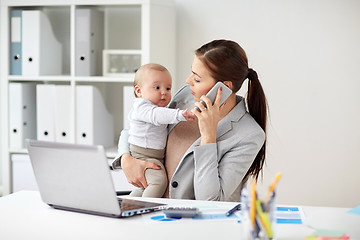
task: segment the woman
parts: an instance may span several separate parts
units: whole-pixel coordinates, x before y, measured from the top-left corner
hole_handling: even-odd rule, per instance
[[[164,197],[190,199],[228,201],[239,201],[241,188],[250,176],[257,179],[264,163],[265,157],[266,122],[267,112],[266,98],[256,72],[248,67],[248,61],[245,52],[237,43],[227,40],[215,40],[204,45],[195,51],[195,55],[192,67],[192,73],[186,81],[187,85],[182,88],[174,97],[168,107],[183,109],[197,107],[202,111],[192,110],[199,121],[183,122],[176,125],[170,125],[166,150],[165,166],[167,170],[169,185]],[[129,182],[138,187],[148,187],[143,174],[147,168],[160,169],[155,164],[137,160],[128,155],[127,132],[123,130],[119,143],[119,156],[114,163],[121,161],[121,165]],[[219,107],[222,92],[220,88],[213,106],[205,95],[220,80],[233,91],[232,95]],[[249,79],[247,99],[235,95],[246,79]]]

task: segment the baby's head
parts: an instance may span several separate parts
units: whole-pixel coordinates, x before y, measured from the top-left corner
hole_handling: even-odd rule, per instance
[[[160,107],[164,107],[167,106],[171,99],[171,94],[172,80],[171,76],[169,72],[166,68],[159,64],[154,64],[150,63],[142,66],[138,69],[135,75],[134,84],[134,90],[136,97],[144,98],[150,101],[154,104]]]

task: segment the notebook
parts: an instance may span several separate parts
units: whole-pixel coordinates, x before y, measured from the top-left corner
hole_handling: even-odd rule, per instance
[[[165,204],[122,198],[117,197],[114,187],[109,167],[103,146],[96,146],[31,140],[27,139],[26,143],[34,173],[38,186],[42,200],[52,208],[91,214],[113,217],[127,217],[164,209]]]

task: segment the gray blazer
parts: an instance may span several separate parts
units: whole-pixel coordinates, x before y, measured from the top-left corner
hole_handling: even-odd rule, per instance
[[[186,152],[179,163],[169,184],[169,190],[170,198],[183,199],[211,200],[226,201],[240,201],[240,193],[243,179],[260,149],[264,143],[265,139],[265,134],[262,129],[250,115],[246,110],[244,98],[237,96],[237,105],[232,109],[230,113],[219,122],[217,132],[217,142],[200,146],[200,138],[195,141]],[[169,106],[170,108],[191,109],[194,105],[194,100],[190,90],[189,85],[185,85],[174,97]],[[114,163],[118,163],[121,155],[129,152],[127,140],[128,136],[127,131],[123,131],[120,135],[118,153]],[[175,125],[169,125],[169,132],[170,132]]]

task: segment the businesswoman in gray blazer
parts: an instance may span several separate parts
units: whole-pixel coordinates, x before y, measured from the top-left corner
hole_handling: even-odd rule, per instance
[[[169,125],[169,131],[166,150],[165,165],[168,175],[169,185],[164,197],[187,199],[226,201],[239,201],[241,188],[250,176],[257,179],[265,161],[267,104],[264,93],[256,72],[248,66],[248,61],[244,50],[235,42],[227,40],[215,40],[202,46],[196,50],[192,66],[192,72],[186,81],[187,85],[180,89],[169,104],[170,108],[191,109],[198,121],[181,122],[176,125]],[[114,162],[113,166],[121,165],[129,182],[138,187],[146,187],[147,185],[144,174],[147,168],[159,169],[155,164],[138,160],[128,154],[127,132],[125,129],[120,135],[118,156]],[[222,90],[218,90],[216,99],[213,105],[205,95],[219,80],[230,88],[233,92],[224,104],[220,106]],[[248,80],[248,92],[246,98],[235,95],[247,78]],[[201,111],[193,109],[196,105]]]

